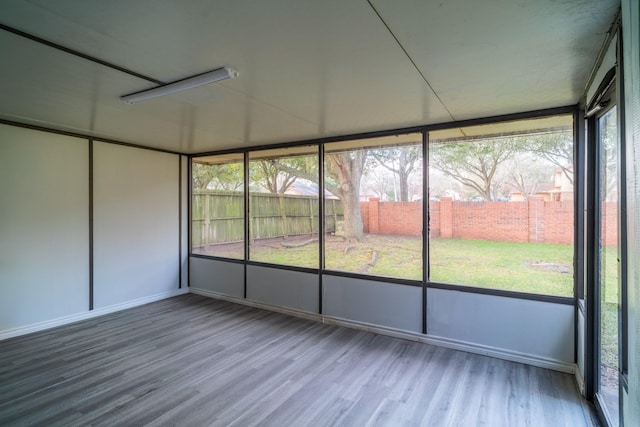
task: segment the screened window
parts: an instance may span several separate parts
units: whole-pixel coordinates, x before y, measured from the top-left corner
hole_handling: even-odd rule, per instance
[[[422,134],[409,134],[386,137],[325,144],[325,269],[388,277],[422,280],[422,240],[423,218],[422,198],[423,190],[422,168],[423,163]]]
[[[429,242],[430,280],[435,282],[568,297],[573,295],[574,214],[573,163],[573,117],[568,115],[435,131],[429,134],[429,201],[430,205]]]
[[[620,263],[621,253],[619,232],[620,228],[619,217],[620,198],[618,181],[620,162],[618,146],[619,142],[617,131],[617,108],[615,106],[598,119],[599,168],[600,236],[598,251],[600,259],[599,289],[600,295],[600,355],[599,394],[612,425],[617,425],[619,417],[619,372],[620,368],[619,353],[620,297]]]
[[[239,259],[244,259],[244,176],[243,153],[236,154],[200,157],[192,159],[192,253],[197,254]]]
[[[250,230],[249,260],[300,267],[319,268],[319,200],[318,147],[315,145],[250,152],[249,156]]]

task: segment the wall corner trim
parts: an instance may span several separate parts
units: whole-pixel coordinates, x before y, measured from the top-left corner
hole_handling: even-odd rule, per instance
[[[188,293],[188,289],[183,288],[157,294],[125,302],[102,308],[66,316],[32,324],[10,329],[0,330],[0,341],[64,325],[101,316],[107,314],[115,312],[161,300]]]
[[[585,397],[585,384],[584,379],[579,369],[575,368],[575,379],[577,388],[580,394],[584,397]]]

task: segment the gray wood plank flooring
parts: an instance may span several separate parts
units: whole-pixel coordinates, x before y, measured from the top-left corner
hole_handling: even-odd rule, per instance
[[[147,426],[453,426],[597,426],[588,404],[579,397],[571,375],[501,360],[310,321],[190,294],[33,334],[0,342],[0,426]]]

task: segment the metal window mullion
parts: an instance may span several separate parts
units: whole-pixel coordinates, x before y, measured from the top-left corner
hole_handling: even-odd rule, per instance
[[[586,148],[584,111],[578,109],[574,114],[573,154],[574,174],[574,259],[573,267],[574,277],[574,326],[574,360],[576,364],[578,360],[578,328],[580,327],[578,314],[579,308],[579,301],[584,299],[585,277],[584,271],[585,241],[585,223],[584,219],[585,195],[585,156]]]
[[[193,190],[192,181],[193,183],[192,168],[192,156],[187,156],[187,192],[188,196],[187,205],[187,234],[188,232],[187,241],[187,287],[190,287],[191,271],[192,242],[192,210]]]
[[[422,242],[422,293],[422,333],[426,335],[428,330],[427,319],[427,284],[429,280],[430,264],[429,239],[429,219],[430,215],[429,202],[429,149],[428,132],[423,130],[422,137],[422,145],[423,157],[422,161],[423,167],[423,194],[422,225],[423,223]]]
[[[89,203],[88,207],[89,239],[88,245],[89,271],[89,311],[94,310],[94,187],[94,139],[88,139],[88,179]]]
[[[319,295],[318,312],[321,316],[323,313],[323,273],[325,266],[325,192],[324,179],[325,175],[324,168],[324,144],[318,144],[318,198],[319,202],[318,207],[319,211],[318,236],[318,248],[319,252],[318,257],[318,276],[319,284],[318,289]]]
[[[598,181],[599,171],[598,167],[600,158],[596,121],[596,117],[589,117],[588,122],[588,130],[586,166],[586,228],[587,232],[586,241],[585,273],[586,277],[586,296],[585,303],[586,307],[585,384],[585,394],[588,400],[593,400],[597,391],[599,366],[599,349],[600,345],[599,328],[599,307],[600,297],[597,291],[597,283],[599,279],[600,264],[599,255],[600,232],[598,219],[600,214],[599,200],[600,198]]]
[[[627,257],[628,246],[627,231],[627,201],[626,140],[625,107],[623,41],[620,33],[618,33],[617,56],[618,63],[616,81],[617,107],[617,123],[619,140],[618,151],[618,190],[619,198],[618,221],[619,230],[618,231],[620,268],[619,305],[619,370],[624,386],[628,387],[626,379],[628,372],[628,324],[627,320],[628,306],[627,298],[628,284]],[[619,405],[622,409],[622,400]]]
[[[179,260],[178,269],[179,274],[178,279],[178,289],[182,289],[182,159],[183,155],[178,155],[178,256]]]
[[[245,151],[243,154],[243,173],[244,209],[245,214],[244,229],[244,275],[243,296],[245,300],[247,297],[247,274],[248,266],[247,261],[249,260],[250,226],[250,205],[249,182],[249,152]]]

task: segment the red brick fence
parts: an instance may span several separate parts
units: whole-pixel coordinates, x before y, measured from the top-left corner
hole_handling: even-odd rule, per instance
[[[430,201],[430,232],[432,237],[488,240],[493,241],[551,243],[554,244],[573,244],[574,231],[573,202],[546,202],[538,197],[521,202],[466,202],[454,201],[450,198],[442,198],[441,201]],[[375,234],[422,235],[422,202],[381,202],[375,198],[370,198],[368,202],[360,203],[365,232]],[[617,240],[617,229],[615,221],[606,221],[617,216],[617,203],[603,203],[604,222],[606,226],[603,231],[603,238],[606,245],[615,245]]]

